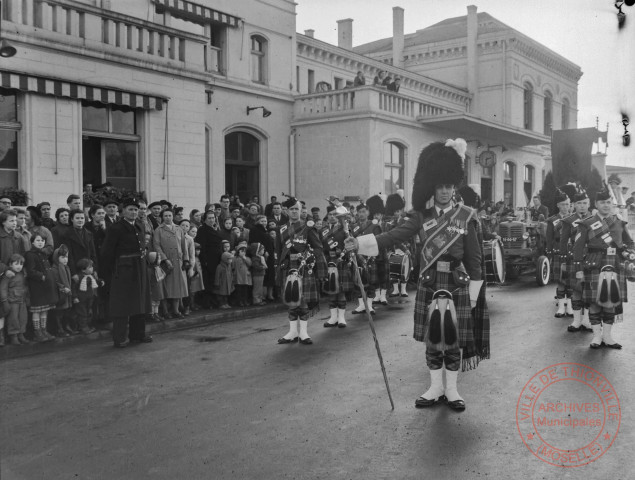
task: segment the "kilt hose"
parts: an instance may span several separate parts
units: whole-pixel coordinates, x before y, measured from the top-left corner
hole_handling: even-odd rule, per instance
[[[428,286],[424,285],[419,281],[415,300],[414,319],[414,339],[421,342],[425,342],[428,325],[427,319],[428,315],[428,309],[435,291],[443,289],[448,290],[452,295],[457,317],[458,329],[458,344],[462,351],[461,370],[465,371],[476,368],[480,360],[477,350],[474,335],[474,320],[470,303],[468,287],[455,284],[451,273],[437,271],[434,283]],[[487,350],[489,354],[489,340]],[[426,349],[431,348],[427,344]],[[489,325],[487,330],[489,334]]]

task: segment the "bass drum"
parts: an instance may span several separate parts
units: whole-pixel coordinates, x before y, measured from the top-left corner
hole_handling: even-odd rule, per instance
[[[505,260],[503,246],[499,239],[484,241],[483,244],[483,249],[486,271],[486,277],[487,283],[496,283],[501,284],[505,282],[506,274]]]
[[[389,274],[391,279],[403,283],[407,283],[411,272],[411,268],[410,255],[406,254],[402,254],[392,253],[389,257]]]

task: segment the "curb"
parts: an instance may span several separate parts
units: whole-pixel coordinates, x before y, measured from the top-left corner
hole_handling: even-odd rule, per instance
[[[171,319],[163,322],[146,324],[146,334],[159,334],[188,329],[249,319],[286,311],[287,307],[282,303],[275,303],[262,307],[245,307],[219,311],[215,310],[204,312],[196,312],[182,319]],[[62,337],[48,342],[27,344],[18,347],[9,345],[0,348],[0,361],[50,352],[75,345],[82,345],[96,341],[112,341],[111,331],[107,329],[102,329],[87,335],[75,335],[68,337]]]

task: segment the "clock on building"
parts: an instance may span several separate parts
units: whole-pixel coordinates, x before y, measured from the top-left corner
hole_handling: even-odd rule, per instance
[[[494,166],[496,163],[496,155],[493,151],[489,150],[485,150],[487,151],[484,151],[479,155],[478,160],[479,164],[484,167],[489,167],[487,168]]]

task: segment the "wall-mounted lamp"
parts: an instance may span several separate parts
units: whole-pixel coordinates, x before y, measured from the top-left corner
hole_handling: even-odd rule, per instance
[[[17,52],[16,48],[11,45],[6,39],[2,39],[0,43],[0,57],[8,58],[14,56]],[[2,38],[1,27],[2,22],[1,13],[0,15],[0,39]],[[0,12],[2,12],[2,3],[0,0]]]
[[[502,152],[506,152],[508,149],[503,145],[489,145],[488,143],[488,150],[492,149],[490,148],[500,147],[502,148]]]
[[[253,107],[249,107],[249,105],[246,109],[246,112],[248,116],[250,112],[250,111],[258,109],[263,109],[262,116],[265,118],[271,115],[272,112],[267,109],[263,106]]]

